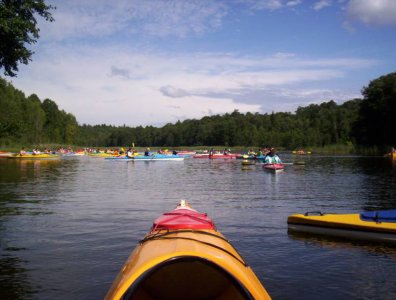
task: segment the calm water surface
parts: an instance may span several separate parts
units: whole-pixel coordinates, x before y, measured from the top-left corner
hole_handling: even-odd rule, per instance
[[[305,161],[305,165],[288,165],[283,173],[274,175],[264,172],[261,165],[242,167],[239,160],[227,161],[223,160],[187,159],[181,162],[164,161],[144,162],[124,162],[85,157],[69,158],[56,161],[18,161],[0,158],[0,299],[103,299],[114,278],[136,244],[148,231],[154,219],[162,213],[173,209],[180,199],[187,199],[195,209],[208,213],[214,220],[219,230],[229,239],[251,266],[274,299],[396,299],[396,248],[379,245],[292,234],[287,231],[287,216],[293,213],[319,210],[323,212],[356,213],[365,210],[396,208],[396,167],[382,158],[352,157],[327,157],[311,156],[297,159]],[[282,160],[291,162],[297,158],[284,154]]]

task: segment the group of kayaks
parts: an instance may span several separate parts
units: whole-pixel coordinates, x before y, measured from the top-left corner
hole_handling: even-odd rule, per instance
[[[129,157],[124,155],[120,156],[114,156],[104,158],[107,160],[126,161],[124,160],[143,161],[154,161],[159,160],[166,161],[164,160],[180,161],[184,160],[184,156],[176,154],[155,154],[151,155],[137,155]]]
[[[182,161],[188,155],[183,153],[179,154],[173,154],[169,153],[164,154],[160,153],[153,153],[149,155],[144,155],[137,153],[133,156],[121,155],[115,155],[111,153],[104,153],[89,153],[88,156],[93,157],[103,158],[107,160],[116,161]],[[17,154],[2,152],[2,156],[13,159],[36,160],[52,160],[59,159],[63,156],[70,156],[75,154],[62,154],[64,155],[46,153],[34,154],[33,153]],[[215,159],[219,158],[226,159],[234,159],[242,157],[238,154],[214,154],[210,156],[209,154],[197,154],[192,157],[197,158],[208,158]],[[280,172],[284,170],[284,164],[263,164],[264,170],[274,173]],[[77,153],[74,155],[84,155],[84,153]],[[245,161],[251,161],[249,160],[243,160],[242,163],[243,165]]]
[[[164,213],[155,220],[149,233],[141,240],[125,263],[106,295],[105,300],[126,299],[171,299],[175,300],[188,299],[196,300],[205,299],[271,299],[269,294],[255,274],[235,248],[231,244],[217,229],[213,221],[205,213],[201,213],[191,208],[185,200],[181,200],[180,204],[174,210]],[[333,235],[340,237],[385,242],[396,245],[396,210],[367,212],[359,214],[328,214],[316,213],[296,214],[289,216],[287,221],[289,230],[307,232],[318,234]]]
[[[85,155],[84,151],[77,152],[57,153],[53,152],[49,153],[36,153],[30,152],[20,153],[4,152],[0,151],[0,157],[3,157],[12,159],[16,159],[41,160],[54,159],[58,159],[62,157],[78,156],[82,156]]]

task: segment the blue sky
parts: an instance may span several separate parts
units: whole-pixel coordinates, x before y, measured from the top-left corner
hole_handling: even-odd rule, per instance
[[[42,99],[48,98],[54,100],[60,108],[76,116],[79,123],[137,126],[142,125],[160,126],[182,120],[230,112],[236,109],[243,113],[294,112],[298,107],[333,100],[340,104],[348,100],[361,97],[361,89],[380,76],[396,71],[396,0],[390,0],[205,0],[69,0],[46,0],[48,4],[57,6],[53,13],[56,22],[50,23],[39,20],[40,40],[32,47],[35,53],[29,66],[21,65],[18,78],[8,78],[14,85],[28,95],[35,93]]]

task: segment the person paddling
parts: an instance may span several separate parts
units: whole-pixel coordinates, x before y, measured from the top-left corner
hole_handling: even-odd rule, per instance
[[[269,153],[266,155],[265,159],[265,163],[272,164],[281,164],[282,162],[278,155],[277,156],[276,152],[274,148],[271,148]]]

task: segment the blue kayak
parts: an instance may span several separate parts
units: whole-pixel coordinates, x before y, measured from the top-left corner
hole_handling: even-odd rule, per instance
[[[236,157],[240,159],[256,160],[256,159],[260,160],[264,160],[266,156],[264,155],[265,156],[261,155],[258,156],[254,155],[249,155],[246,154]]]
[[[178,161],[184,160],[184,156],[178,155],[157,154],[153,154],[153,155],[146,156],[142,155],[136,156],[133,157],[133,160],[138,161],[142,160],[143,161],[163,160],[167,160]]]
[[[105,157],[105,160],[123,161],[134,160],[134,158],[126,156],[115,156],[113,157]]]

